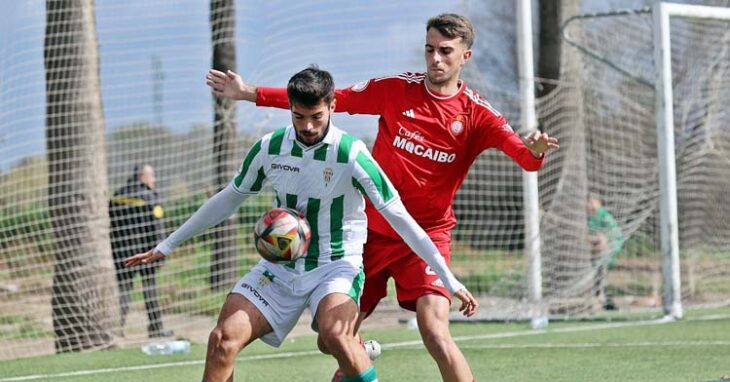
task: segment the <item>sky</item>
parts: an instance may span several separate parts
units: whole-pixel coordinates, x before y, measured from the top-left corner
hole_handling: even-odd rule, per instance
[[[476,69],[490,92],[517,95],[516,74],[514,3],[507,0],[375,0],[361,1],[321,0],[299,1],[236,1],[236,40],[237,70],[249,83],[265,86],[284,86],[291,75],[312,63],[332,72],[338,87],[345,87],[369,78],[423,69],[423,46],[426,19],[441,12],[459,12],[481,16],[476,42],[486,42],[484,51],[474,53],[486,58]],[[209,0],[95,0],[95,11],[100,57],[100,73],[106,133],[130,124],[160,121],[174,133],[185,133],[195,125],[210,126],[213,118],[212,98],[203,78],[211,65]],[[45,0],[0,0],[0,119],[0,170],[6,169],[25,156],[45,153],[45,75],[43,65],[43,51],[45,20]],[[259,135],[290,123],[288,111],[256,107],[242,101],[238,106],[238,128],[241,133]],[[375,137],[377,124],[375,117],[337,114],[334,122],[359,137]],[[595,12],[621,8],[642,8],[652,0],[583,0],[583,11]]]
[[[284,86],[291,75],[313,63],[332,72],[338,87],[345,87],[365,79],[406,71],[422,71],[422,48],[427,18],[441,12],[460,10],[465,2],[424,0],[386,1],[381,0],[344,2],[319,0],[304,2],[280,1],[237,1],[236,16],[237,71],[250,83],[266,86]],[[113,0],[97,0],[95,13],[100,56],[100,73],[106,133],[129,124],[160,121],[175,133],[184,133],[196,125],[210,126],[212,121],[212,98],[203,78],[211,65],[209,2],[204,0],[117,1]],[[43,153],[45,149],[45,75],[43,65],[43,48],[45,28],[45,2],[40,0],[21,1],[0,0],[4,12],[0,19],[0,146],[3,154],[0,160],[0,169],[5,169],[24,156]],[[239,131],[256,135],[291,123],[288,111],[254,107],[243,102],[238,107]],[[374,137],[377,124],[374,117],[337,115],[335,123],[360,137]]]

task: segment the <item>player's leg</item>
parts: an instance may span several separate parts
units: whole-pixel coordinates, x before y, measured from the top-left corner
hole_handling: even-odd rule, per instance
[[[328,295],[320,301],[316,315],[318,324],[319,336],[326,347],[337,360],[341,370],[346,377],[352,377],[360,375],[371,367],[371,362],[365,350],[355,337],[355,326],[358,314],[358,307],[351,297],[343,293],[333,293]]]
[[[365,275],[361,268],[345,260],[340,260],[324,266],[329,268],[319,279],[310,296],[309,310],[315,312],[312,328],[319,333],[320,340],[324,348],[337,359],[342,375],[334,377],[339,381],[366,382],[378,381],[375,369],[365,349],[355,335],[355,327],[359,313],[358,305],[362,292]]]
[[[457,381],[470,382],[474,380],[470,367],[466,359],[452,338],[448,325],[448,318],[450,302],[445,296],[428,294],[419,298],[416,302],[416,313],[419,330],[425,346],[438,365],[443,381]]]
[[[390,268],[395,281],[399,304],[405,309],[416,311],[418,327],[425,346],[438,365],[443,381],[460,381],[473,382],[473,377],[470,368],[465,358],[451,336],[448,325],[448,316],[450,305],[450,295],[436,273],[422,260],[409,249],[404,247],[402,257]],[[450,233],[446,232],[429,234],[447,263],[450,263]]]
[[[369,273],[365,267],[365,282],[364,287],[360,301],[360,310],[354,328],[354,332],[356,340],[361,343],[363,342],[358,333],[363,320],[371,314],[381,299],[387,295],[387,284],[388,276],[387,271]],[[331,354],[320,337],[318,337],[318,346],[320,351],[325,354]],[[368,353],[372,360],[375,358]]]
[[[131,290],[133,286],[133,280],[136,270],[133,268],[129,268],[125,267],[123,262],[125,254],[123,253],[114,253],[116,276],[119,290],[120,316],[120,322],[122,329],[125,325],[126,321],[126,317],[128,313],[131,296]]]
[[[256,306],[245,297],[239,294],[232,293],[228,296],[219,316],[217,324],[209,336],[203,382],[233,381],[233,367],[235,359],[240,350],[256,339],[272,331],[271,327],[266,319]]]
[[[148,333],[149,337],[165,337],[174,335],[174,332],[170,330],[164,330],[161,317],[161,311],[158,300],[156,278],[156,272],[159,266],[155,264],[149,264],[143,266],[140,272],[141,274],[143,289],[143,294],[145,302],[145,307],[148,317]]]

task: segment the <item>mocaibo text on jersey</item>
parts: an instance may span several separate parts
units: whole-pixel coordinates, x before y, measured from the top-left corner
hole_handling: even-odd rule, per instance
[[[441,163],[450,163],[454,161],[456,157],[456,153],[449,153],[429,148],[396,135],[393,142],[393,146],[419,156]]]

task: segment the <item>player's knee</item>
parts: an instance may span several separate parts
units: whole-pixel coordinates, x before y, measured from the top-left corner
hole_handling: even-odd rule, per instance
[[[447,359],[450,355],[455,345],[454,341],[448,333],[432,332],[424,332],[422,335],[424,344],[432,356],[437,359]]]
[[[231,336],[227,335],[221,328],[216,328],[210,333],[209,337],[208,356],[222,362],[231,362],[234,360],[241,348],[241,344]]]
[[[347,334],[334,328],[327,328],[323,329],[321,327],[318,339],[318,346],[323,353],[337,355],[347,352],[350,342],[354,343],[354,337],[350,338]]]
[[[317,345],[321,353],[330,355],[331,353],[325,344],[324,341],[321,336],[318,336],[317,341]]]

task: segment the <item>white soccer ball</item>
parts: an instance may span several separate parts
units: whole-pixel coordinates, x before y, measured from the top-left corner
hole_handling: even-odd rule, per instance
[[[301,212],[293,209],[285,208],[273,208],[264,214],[257,222],[254,228],[254,244],[259,254],[265,259],[274,263],[287,263],[295,260],[305,255],[307,252],[311,236],[311,231],[309,225]]]

